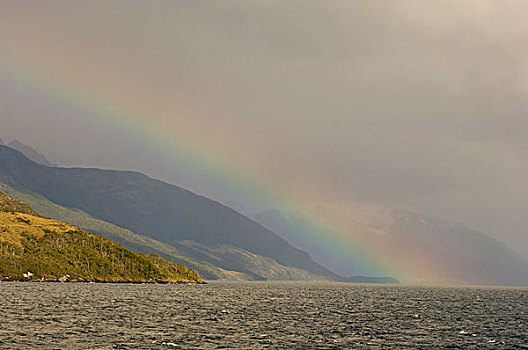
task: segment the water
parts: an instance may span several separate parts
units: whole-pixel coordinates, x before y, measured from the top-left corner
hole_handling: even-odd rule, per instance
[[[11,283],[1,282],[0,287],[0,348],[105,349],[249,348],[317,348],[321,349],[358,348],[470,348],[481,349],[528,348],[528,289],[472,288],[436,288],[304,283],[214,283],[207,285],[147,285],[32,283]]]

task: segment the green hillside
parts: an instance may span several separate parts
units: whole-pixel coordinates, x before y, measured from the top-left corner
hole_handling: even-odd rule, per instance
[[[88,233],[68,224],[34,215],[32,208],[0,192],[0,280],[74,281],[119,282],[182,283],[182,282],[199,283],[204,282],[198,273],[184,266],[170,262],[158,256],[135,253],[108,239]]]

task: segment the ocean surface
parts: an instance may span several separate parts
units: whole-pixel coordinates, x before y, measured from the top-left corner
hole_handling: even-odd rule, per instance
[[[331,349],[354,348],[450,348],[499,349],[528,348],[528,289],[514,288],[429,288],[423,287],[358,285],[331,283],[236,283],[218,282],[205,285],[168,285],[24,283],[0,282],[0,349],[129,349],[274,348]]]

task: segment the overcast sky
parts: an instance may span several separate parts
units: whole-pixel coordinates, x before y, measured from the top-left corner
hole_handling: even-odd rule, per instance
[[[527,113],[528,69],[528,1],[170,1],[0,1],[0,125],[0,137],[5,141],[17,138],[45,154],[53,162],[60,164],[138,170],[228,202],[249,212],[255,210],[220,185],[213,184],[179,166],[178,159],[165,157],[160,145],[121,128],[104,126],[94,116],[98,111],[67,104],[64,99],[32,84],[32,75],[47,70],[49,61],[70,75],[74,86],[93,83],[86,77],[100,74],[103,78],[92,77],[95,83],[116,84],[115,97],[128,101],[144,98],[145,104],[165,113],[149,115],[149,123],[173,130],[176,138],[186,132],[210,136],[209,159],[221,148],[224,157],[232,156],[241,171],[267,178],[295,194],[317,186],[314,202],[346,209],[348,203],[381,204],[388,207],[401,207],[438,217],[460,221],[502,239],[518,250],[528,254],[528,117]],[[28,73],[22,78],[12,71],[13,61]]]

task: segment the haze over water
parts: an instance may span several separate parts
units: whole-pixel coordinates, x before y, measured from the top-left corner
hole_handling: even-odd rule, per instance
[[[0,349],[42,348],[83,349],[258,348],[313,348],[324,349],[347,348],[453,348],[496,349],[527,347],[528,339],[528,288],[438,288],[403,286],[382,286],[329,283],[322,284],[291,282],[233,283],[217,282],[207,285],[63,284],[57,283],[0,283]]]

